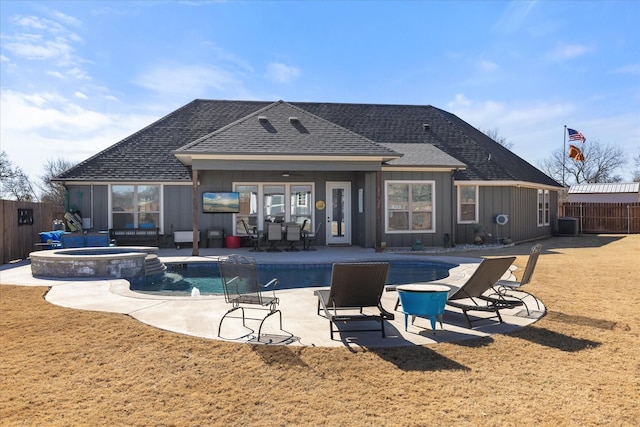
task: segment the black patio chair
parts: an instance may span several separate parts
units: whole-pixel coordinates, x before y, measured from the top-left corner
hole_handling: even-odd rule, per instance
[[[496,294],[498,294],[499,298],[510,299],[512,298],[523,303],[528,315],[530,315],[530,311],[528,306],[525,301],[525,298],[530,297],[535,301],[537,309],[540,310],[540,305],[538,299],[531,294],[520,289],[520,287],[531,282],[537,261],[542,249],[542,245],[538,243],[531,248],[530,254],[521,279],[520,281],[504,280],[497,281],[494,287]]]
[[[276,277],[262,286],[259,281],[255,259],[234,254],[219,259],[219,268],[225,295],[225,301],[233,306],[222,318],[219,325],[218,336],[222,338],[221,333],[224,320],[232,313],[237,310],[241,312],[242,326],[249,332],[238,337],[225,339],[241,339],[254,334],[255,330],[247,326],[246,320],[260,320],[256,340],[260,342],[273,343],[273,338],[265,339],[262,333],[262,328],[266,319],[275,314],[279,315],[279,330],[285,332],[282,342],[290,339],[293,335],[283,330],[282,325],[282,314],[278,308],[279,300],[276,296],[275,289],[279,281]],[[262,310],[267,312],[265,316],[250,318],[245,316],[245,309]]]
[[[314,251],[317,249],[313,247],[313,243],[316,241],[322,227],[323,223],[322,221],[319,221],[316,227],[316,229],[314,233],[306,233],[304,237],[304,247],[303,249],[307,251]]]
[[[450,294],[447,300],[447,305],[461,309],[470,328],[472,328],[472,322],[487,319],[483,317],[472,321],[467,313],[470,311],[491,312],[496,314],[488,319],[497,318],[501,324],[503,320],[500,314],[499,310],[513,308],[524,303],[520,301],[510,300],[495,295],[491,297],[484,294],[488,291],[492,290],[494,285],[507,271],[515,259],[515,257],[506,257],[502,258],[492,258],[484,259],[463,286]],[[436,285],[438,282],[429,282]]]
[[[252,243],[254,247],[249,251],[256,252],[262,252],[261,246],[262,234],[254,227],[252,232],[248,225],[243,218],[241,221],[244,227],[246,233]]]
[[[330,289],[321,289],[314,292],[318,299],[317,314],[320,315],[322,310],[325,316],[329,321],[331,339],[334,339],[334,332],[347,332],[380,331],[385,338],[384,320],[394,320],[394,315],[382,308],[381,299],[385,286],[389,265],[385,262],[366,262],[364,263],[339,263],[333,264]],[[372,329],[342,329],[338,326],[351,322],[363,322],[361,321],[379,322],[379,327]],[[365,313],[365,308],[369,309]]]

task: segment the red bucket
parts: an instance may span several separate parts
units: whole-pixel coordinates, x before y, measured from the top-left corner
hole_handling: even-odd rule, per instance
[[[240,247],[241,239],[239,236],[226,236],[225,239],[226,247],[229,248],[238,248]]]

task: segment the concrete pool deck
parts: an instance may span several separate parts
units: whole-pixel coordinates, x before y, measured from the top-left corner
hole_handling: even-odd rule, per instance
[[[177,333],[217,340],[220,320],[230,307],[221,296],[182,297],[144,294],[129,291],[129,282],[123,279],[50,279],[33,277],[28,260],[13,264],[4,264],[0,270],[0,285],[37,286],[51,287],[45,298],[52,304],[75,309],[109,312],[125,314],[153,327]],[[433,333],[428,319],[418,318],[405,332],[403,312],[393,311],[397,298],[397,292],[385,292],[382,301],[384,308],[395,313],[395,319],[385,323],[386,338],[382,338],[380,332],[345,332],[337,335],[335,340],[330,339],[328,320],[316,314],[317,300],[313,293],[315,288],[277,290],[284,329],[295,336],[284,343],[291,345],[362,348],[433,344],[504,333],[532,324],[544,316],[546,309],[541,301],[539,310],[532,298],[527,298],[530,314],[522,307],[500,310],[505,322],[501,324],[492,319],[475,323],[473,329],[468,329],[460,310],[447,306],[444,317],[444,328]],[[282,252],[250,252],[249,248],[229,249],[199,248],[200,257],[192,257],[192,248],[172,249],[160,249],[158,255],[165,262],[216,261],[218,256],[234,253],[254,257],[258,263],[321,263],[371,261],[388,261],[402,259],[420,259],[460,264],[450,271],[450,276],[438,282],[458,287],[468,278],[480,261],[478,257],[444,257],[440,254],[434,257],[427,254],[379,252],[353,247],[318,247],[316,251]],[[263,329],[275,342],[285,338],[278,329],[277,316],[272,316],[266,321]],[[224,323],[223,336],[242,336],[241,320],[229,319]],[[232,342],[255,343],[255,336],[237,340],[227,340]],[[487,317],[492,313],[472,312],[472,316]]]

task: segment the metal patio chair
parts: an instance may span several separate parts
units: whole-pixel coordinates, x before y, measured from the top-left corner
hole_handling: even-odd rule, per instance
[[[286,240],[289,244],[285,250],[288,251],[300,251],[295,245],[296,243],[300,242],[301,238],[301,229],[300,225],[295,224],[291,224],[286,226]]]
[[[223,322],[229,315],[237,310],[241,312],[242,325],[247,333],[233,339],[241,339],[254,334],[255,330],[247,326],[246,320],[260,320],[257,336],[257,342],[273,343],[273,339],[266,339],[262,334],[262,328],[266,319],[275,314],[279,316],[279,329],[285,333],[284,342],[294,336],[282,329],[282,314],[278,308],[279,300],[275,294],[275,289],[278,283],[278,279],[274,278],[264,285],[260,284],[255,259],[234,254],[219,259],[219,266],[226,302],[233,306],[221,319],[217,336],[222,338],[221,333]],[[245,309],[259,310],[266,311],[266,315],[259,317],[246,317]]]
[[[322,227],[323,223],[322,221],[319,221],[317,225],[314,233],[306,233],[304,236],[304,246],[303,250],[310,251],[314,251],[317,249],[313,247],[313,243],[316,241]]]
[[[491,312],[495,314],[488,319],[497,318],[501,324],[503,320],[500,314],[499,310],[513,308],[524,303],[523,302],[504,298],[499,295],[490,297],[484,294],[488,291],[492,290],[495,284],[507,271],[515,259],[515,257],[505,257],[503,258],[490,258],[484,259],[465,283],[458,289],[450,294],[447,300],[447,305],[461,309],[469,327],[472,328],[472,322],[487,319],[483,317],[475,320],[471,320],[468,314],[469,311]],[[433,284],[437,284],[437,282],[429,282]]]
[[[282,227],[282,223],[271,222],[267,222],[266,225],[267,239],[270,245],[267,251],[276,252],[282,252],[277,246],[282,240],[283,236]]]
[[[525,298],[530,297],[534,299],[538,310],[540,310],[540,305],[537,298],[531,294],[520,289],[520,287],[531,282],[531,281],[538,258],[542,250],[542,245],[538,243],[531,248],[529,257],[523,273],[522,279],[519,281],[505,280],[499,280],[494,287],[497,294],[507,299],[513,298],[523,303],[528,315],[531,313],[526,303],[524,302]],[[523,295],[514,294],[514,292],[522,293]]]
[[[251,231],[248,225],[243,218],[241,221],[244,227],[246,233],[252,243],[254,247],[249,251],[258,252],[262,252],[261,245],[262,233],[260,232],[254,227],[253,231]]]

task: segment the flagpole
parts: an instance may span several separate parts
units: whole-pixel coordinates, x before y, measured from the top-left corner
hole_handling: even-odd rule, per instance
[[[566,141],[567,127],[568,126],[564,125],[563,140],[563,147],[562,168],[562,180],[563,188],[566,186],[565,181],[566,158]]]

